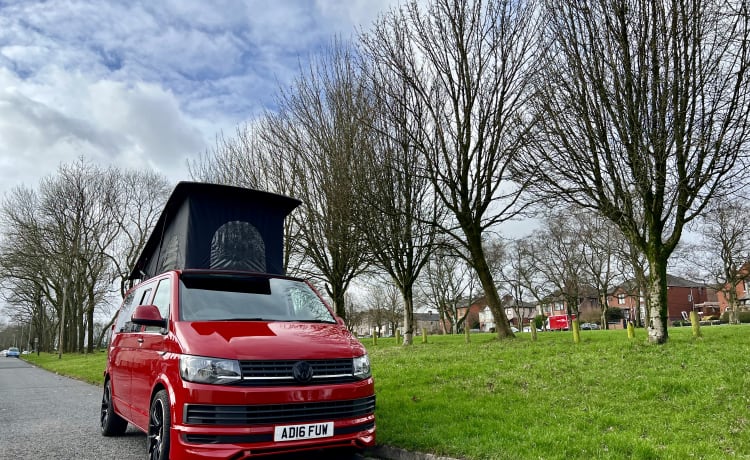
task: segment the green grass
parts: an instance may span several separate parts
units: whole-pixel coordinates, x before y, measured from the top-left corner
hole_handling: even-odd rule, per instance
[[[526,333],[511,341],[499,341],[489,334],[475,334],[467,345],[463,336],[431,336],[425,345],[419,337],[409,349],[396,345],[395,339],[379,339],[377,346],[366,340],[376,378],[378,443],[467,459],[545,459],[606,458],[617,459],[750,458],[750,326],[703,327],[703,339],[692,339],[690,328],[670,329],[670,342],[662,346],[647,345],[645,330],[636,330],[636,339],[628,341],[626,331],[582,331],[582,343],[573,345],[571,332],[541,333],[536,343]],[[56,355],[24,356],[28,359],[58,372],[100,384],[105,361],[104,352],[91,355],[64,355],[60,361]]]
[[[376,346],[368,343],[376,380],[379,443],[470,459],[541,459],[608,458],[619,459],[750,458],[750,326],[702,327],[704,339],[692,339],[690,328],[670,329],[670,342],[663,346],[647,345],[645,330],[637,330],[636,340],[629,341],[625,331],[582,331],[582,343],[573,345],[571,333],[541,333],[535,344],[526,333],[511,341],[499,341],[489,334],[474,334],[469,345],[462,337],[433,336],[426,345],[418,340],[409,350],[381,338]]]
[[[83,381],[98,385],[103,385],[103,374],[106,364],[106,353],[101,351],[90,354],[64,354],[60,360],[57,353],[45,353],[24,355],[22,358],[31,363],[62,375],[70,376]]]

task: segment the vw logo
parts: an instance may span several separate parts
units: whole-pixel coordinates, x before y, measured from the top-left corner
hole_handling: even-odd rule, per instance
[[[302,383],[307,383],[311,381],[313,377],[313,369],[311,365],[307,362],[303,361],[299,361],[294,364],[292,368],[292,375],[295,380]]]

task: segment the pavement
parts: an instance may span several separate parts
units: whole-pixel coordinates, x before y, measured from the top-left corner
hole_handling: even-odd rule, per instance
[[[366,450],[364,454],[367,460],[372,458],[390,460],[461,460],[450,457],[438,456],[433,454],[425,453],[413,452],[394,447],[382,445],[379,445],[371,449]]]

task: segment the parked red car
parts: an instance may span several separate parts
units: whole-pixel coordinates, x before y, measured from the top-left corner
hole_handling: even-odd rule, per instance
[[[363,346],[342,326],[312,288],[301,280],[244,273],[222,273],[199,271],[172,271],[139,285],[128,293],[116,322],[110,346],[101,411],[102,434],[109,435],[123,434],[128,422],[149,434],[149,458],[245,458],[256,454],[333,447],[363,448],[374,444],[375,426],[374,416],[375,396],[368,357]]]
[[[124,433],[128,422],[148,434],[148,458],[155,460],[204,458],[237,460],[276,453],[335,448],[358,450],[375,445],[375,394],[368,353],[308,282],[281,274],[232,269],[241,266],[279,267],[279,260],[268,259],[268,254],[281,254],[267,230],[281,227],[258,222],[258,218],[202,208],[199,224],[179,212],[196,208],[179,184],[161,217],[169,214],[175,221],[160,219],[145,251],[133,271],[146,279],[128,291],[112,329],[101,407],[101,430],[105,437]],[[188,185],[192,192],[228,193],[221,205],[234,198],[245,202],[261,193],[227,186]],[[211,268],[174,268],[153,276],[151,268],[165,265],[157,260],[173,243],[175,236],[184,253],[169,265],[194,266],[203,264]],[[208,259],[191,259],[202,232],[207,229],[212,244]],[[263,257],[248,262],[248,257],[235,257],[247,249],[251,256],[264,246]],[[280,197],[261,195],[263,205]],[[229,232],[222,233],[223,220],[231,223]],[[212,223],[211,212],[222,216]],[[248,236],[247,229],[259,231]],[[244,242],[256,238],[249,247]],[[180,230],[174,222],[186,225]]]

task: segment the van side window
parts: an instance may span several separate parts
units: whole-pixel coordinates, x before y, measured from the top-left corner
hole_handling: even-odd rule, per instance
[[[144,305],[148,304],[148,300],[149,300],[152,289],[151,287],[147,287],[149,288],[145,290],[140,297],[140,301],[139,301],[138,305]]]
[[[117,330],[123,332],[137,332],[141,330],[141,326],[136,325],[131,322],[131,317],[136,306],[148,303],[153,289],[153,284],[149,284],[138,288],[130,294],[137,300],[127,307],[124,306],[120,313],[123,317],[123,326]]]
[[[129,320],[135,305],[134,306],[135,291],[130,291],[126,296],[119,312],[117,318],[115,325],[115,331],[120,332],[125,332],[125,323]]]
[[[158,308],[162,318],[168,319],[171,300],[171,283],[169,278],[160,281],[156,289],[152,303],[154,305]],[[145,328],[147,332],[159,332],[162,328],[155,326],[149,326]]]

